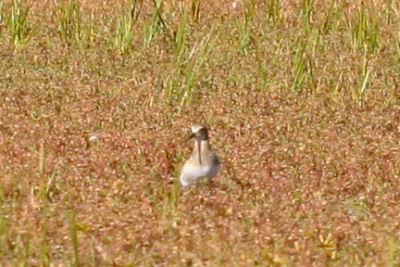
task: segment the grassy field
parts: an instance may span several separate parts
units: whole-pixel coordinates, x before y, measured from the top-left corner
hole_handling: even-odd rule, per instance
[[[165,1],[161,0],[137,1],[13,1],[7,0],[0,4],[0,266],[399,266],[400,253],[400,2],[388,0],[262,1],[253,0],[219,1],[205,0]],[[212,145],[224,164],[222,171],[211,185],[203,184],[189,190],[181,189],[176,180],[183,162],[189,156],[192,143],[186,142],[190,124],[204,123],[210,126]]]

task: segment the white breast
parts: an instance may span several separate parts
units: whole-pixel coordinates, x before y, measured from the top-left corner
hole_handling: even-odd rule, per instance
[[[205,178],[212,178],[217,174],[220,169],[220,164],[216,165],[199,165],[185,164],[183,167],[180,177],[180,181],[183,186],[190,186],[194,184],[198,180]]]

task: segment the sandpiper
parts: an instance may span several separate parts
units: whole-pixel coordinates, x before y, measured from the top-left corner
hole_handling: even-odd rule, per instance
[[[191,127],[192,133],[189,139],[194,138],[194,147],[192,153],[190,157],[185,163],[182,168],[181,173],[179,178],[180,182],[183,187],[188,187],[194,185],[198,181],[202,179],[206,178],[210,179],[217,175],[221,167],[221,163],[218,157],[211,149],[209,142],[208,128],[203,125],[195,125]]]

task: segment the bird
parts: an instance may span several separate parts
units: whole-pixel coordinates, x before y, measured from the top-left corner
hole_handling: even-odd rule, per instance
[[[183,165],[179,179],[181,186],[186,187],[190,187],[194,185],[199,181],[205,179],[211,179],[217,175],[221,168],[221,163],[216,153],[212,151],[210,146],[208,130],[207,126],[203,125],[193,125],[191,128],[192,133],[189,139],[194,139],[194,145],[192,153],[188,160]]]

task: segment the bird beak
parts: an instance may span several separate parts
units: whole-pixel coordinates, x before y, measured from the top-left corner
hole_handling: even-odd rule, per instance
[[[187,139],[186,141],[188,141],[193,138],[195,137],[195,135],[193,132]]]

